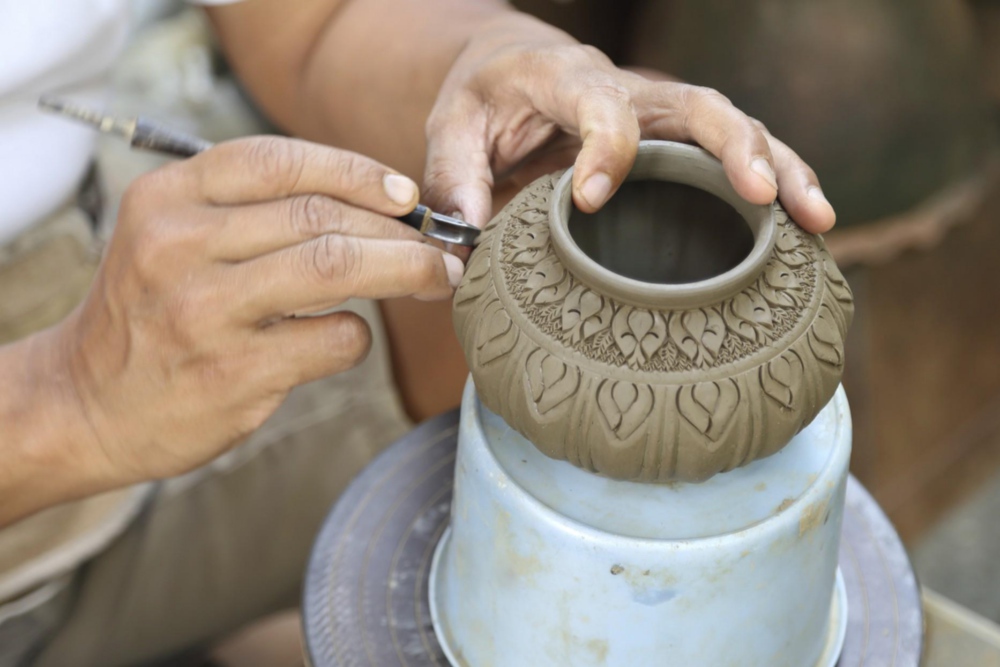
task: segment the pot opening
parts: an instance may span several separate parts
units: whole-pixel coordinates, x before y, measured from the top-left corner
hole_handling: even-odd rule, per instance
[[[653,284],[685,284],[710,279],[732,269],[749,256],[754,246],[754,235],[744,218],[724,200],[692,186],[658,180],[632,180],[626,182],[602,210],[595,214],[586,214],[572,207],[568,223],[568,231],[579,248],[593,260],[608,270],[625,277]]]

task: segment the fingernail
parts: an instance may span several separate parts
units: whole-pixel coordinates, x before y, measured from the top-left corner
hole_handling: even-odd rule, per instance
[[[829,203],[820,188],[816,186],[810,186],[807,190],[807,196],[812,199],[823,202]]]
[[[452,254],[444,253],[444,261],[448,276],[449,282],[453,288],[458,288],[464,274],[465,265],[460,258]]]
[[[418,191],[416,184],[410,179],[404,176],[397,174],[387,174],[383,180],[383,185],[385,192],[390,199],[397,204],[404,206],[412,203],[417,199]]]
[[[581,195],[592,207],[597,208],[603,205],[606,201],[612,189],[612,181],[608,175],[600,172],[588,178],[584,183],[581,189]]]
[[[753,171],[766,181],[770,187],[777,189],[776,177],[773,169],[770,164],[766,159],[757,157],[753,160],[750,165],[751,170]]]

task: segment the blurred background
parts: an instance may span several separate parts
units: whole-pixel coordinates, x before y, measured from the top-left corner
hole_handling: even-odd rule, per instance
[[[816,170],[838,214],[838,227],[826,239],[855,292],[858,313],[849,338],[845,382],[855,421],[852,471],[877,499],[907,543],[921,582],[992,621],[1000,622],[1000,282],[1000,15],[1000,0],[515,0],[513,4],[604,50],[619,65],[663,72],[685,81],[716,88],[800,153]],[[200,13],[169,0],[143,0],[136,15],[136,39],[117,71],[116,112],[148,112],[213,140],[270,130],[226,71]],[[157,165],[161,158],[129,152],[120,142],[108,141],[100,149],[107,176],[108,219],[114,220],[114,202],[135,175]]]

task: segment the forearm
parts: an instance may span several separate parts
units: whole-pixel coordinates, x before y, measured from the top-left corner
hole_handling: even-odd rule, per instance
[[[90,445],[93,436],[73,394],[73,389],[64,364],[59,362],[57,330],[49,330],[0,348],[0,502],[0,528],[48,507],[109,489],[96,473],[101,468]]]
[[[444,80],[459,54],[475,39],[476,48],[488,50],[510,42],[573,42],[566,34],[513,10],[501,0],[317,0],[296,3],[292,17],[285,3],[274,0],[258,0],[211,10],[221,39],[239,76],[271,118],[293,134],[367,154],[416,178],[423,176],[425,150],[425,122]]]

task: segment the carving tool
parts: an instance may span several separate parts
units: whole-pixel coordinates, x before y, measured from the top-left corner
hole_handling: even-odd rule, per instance
[[[141,117],[131,118],[116,117],[50,97],[44,97],[39,100],[39,106],[43,109],[89,125],[103,133],[115,135],[125,139],[133,147],[182,158],[191,157],[212,147],[211,142],[173,129]],[[465,246],[476,246],[480,229],[459,219],[435,212],[419,203],[412,212],[397,219],[427,236],[448,243]]]

